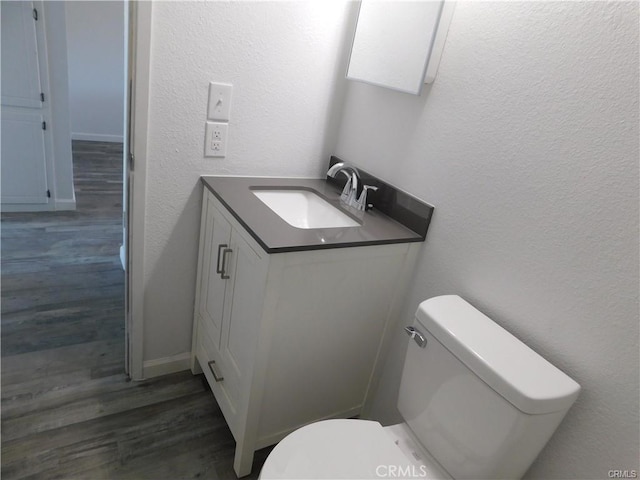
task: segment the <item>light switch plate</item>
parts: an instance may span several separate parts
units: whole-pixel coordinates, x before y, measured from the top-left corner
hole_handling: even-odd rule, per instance
[[[205,142],[204,157],[226,157],[227,141],[228,123],[222,123],[207,121],[205,129]]]
[[[228,122],[230,118],[231,99],[233,86],[229,84],[210,82],[209,87],[208,109],[207,118],[212,120]]]

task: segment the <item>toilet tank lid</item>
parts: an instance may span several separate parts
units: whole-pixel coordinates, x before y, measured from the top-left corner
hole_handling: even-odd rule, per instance
[[[556,367],[547,361],[522,342],[457,295],[447,295],[432,298],[422,302],[419,306],[416,315],[418,322],[472,371],[494,390],[521,411],[530,414],[544,414],[568,409],[579,395],[580,385]]]

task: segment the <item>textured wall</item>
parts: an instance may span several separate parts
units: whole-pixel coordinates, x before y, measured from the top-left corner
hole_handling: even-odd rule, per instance
[[[66,28],[68,55],[69,103],[71,118],[72,139],[121,142],[123,137],[124,99],[125,82],[124,77],[124,6],[122,1],[66,1]]]
[[[634,3],[571,2],[490,3],[458,2],[436,82],[420,98],[361,84],[349,83],[336,153],[436,206],[436,210],[401,321],[408,323],[422,298],[457,292],[582,384],[582,395],[528,474],[530,478],[607,478],[608,469],[638,469],[638,322],[639,260],[638,255],[639,179],[638,162],[638,5]],[[374,410],[377,417],[388,422],[399,420],[394,405],[407,340],[398,333]]]
[[[354,21],[354,6],[344,2],[158,2],[153,5],[150,102],[150,122],[145,235],[145,289],[144,360],[157,359],[190,351],[201,196],[200,176],[208,174],[266,176],[298,176],[317,177],[333,151],[347,59],[343,43]],[[202,157],[209,81],[229,82],[234,86],[227,155],[224,159]]]

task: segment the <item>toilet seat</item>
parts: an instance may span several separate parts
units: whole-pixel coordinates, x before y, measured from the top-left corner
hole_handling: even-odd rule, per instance
[[[419,460],[409,458],[394,441],[395,433],[386,431],[378,422],[362,420],[325,420],[308,425],[293,432],[283,439],[272,451],[264,464],[260,474],[260,480],[287,479],[316,479],[439,478],[431,476],[433,469]]]

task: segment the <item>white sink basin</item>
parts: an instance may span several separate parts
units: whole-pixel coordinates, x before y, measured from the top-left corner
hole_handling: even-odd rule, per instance
[[[360,226],[358,222],[335,207],[313,192],[308,190],[269,189],[261,190],[252,190],[253,194],[284,220],[294,227],[305,229],[351,227]]]

